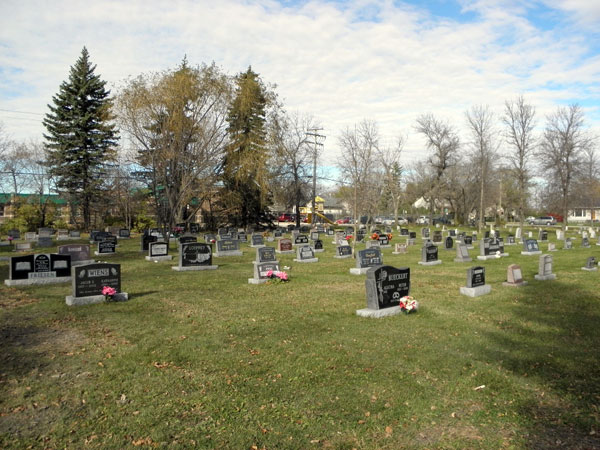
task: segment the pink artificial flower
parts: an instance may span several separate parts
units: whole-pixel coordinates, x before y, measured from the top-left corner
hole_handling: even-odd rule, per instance
[[[273,272],[274,271],[270,270],[268,272],[267,270],[266,276],[270,278],[273,276]]]
[[[102,294],[106,296],[111,296],[116,294],[116,290],[113,288],[108,286],[104,286],[102,290]]]
[[[288,280],[288,276],[286,272],[277,272],[277,276],[283,281],[287,281]]]

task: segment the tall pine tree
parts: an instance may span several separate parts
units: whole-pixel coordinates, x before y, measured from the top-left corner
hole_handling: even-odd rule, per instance
[[[231,224],[244,226],[269,221],[269,208],[270,201],[268,171],[266,165],[268,154],[266,146],[267,137],[266,128],[266,110],[274,99],[274,94],[268,91],[257,74],[250,68],[245,72],[236,76],[236,93],[228,115],[228,124],[229,144],[226,149],[222,172],[224,188],[222,198],[228,219]]]
[[[107,183],[105,169],[106,165],[115,159],[118,134],[112,122],[110,92],[105,87],[106,82],[94,73],[96,66],[90,63],[88,50],[84,47],[79,58],[70,70],[69,79],[61,84],[58,92],[53,98],[53,105],[48,105],[50,110],[43,122],[48,132],[44,136],[46,140],[47,160],[50,174],[56,177],[58,189],[68,195],[72,210],[77,203],[81,209],[85,229],[89,229],[91,220],[91,211],[93,203],[101,197],[103,188]]]

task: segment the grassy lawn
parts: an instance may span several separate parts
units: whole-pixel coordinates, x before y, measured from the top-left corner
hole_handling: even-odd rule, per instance
[[[0,416],[0,448],[125,448],[144,447],[260,449],[537,448],[600,448],[600,272],[581,271],[588,256],[600,257],[600,246],[582,250],[578,237],[573,250],[553,252],[555,281],[536,281],[538,256],[520,256],[521,246],[506,246],[509,257],[472,263],[453,263],[456,251],[438,250],[443,265],[420,267],[420,238],[407,255],[392,255],[392,249],[383,249],[385,264],[411,267],[411,293],[421,304],[419,313],[379,319],[357,318],[354,310],[366,307],[364,276],[349,275],[354,259],[334,259],[334,246],[324,237],[325,251],[314,264],[293,263],[294,255],[278,255],[282,265],[291,266],[289,284],[249,285],[255,250],[243,245],[244,256],[213,259],[219,270],[199,272],[175,272],[170,269],[176,262],[147,263],[139,251],[139,238],[121,243],[111,261],[122,263],[122,285],[131,301],[78,307],[65,306],[65,296],[72,292],[68,284],[20,288],[1,287]],[[459,295],[459,287],[465,285],[467,267],[484,264],[492,293],[475,299]],[[529,285],[521,288],[502,287],[508,264],[519,263]],[[8,278],[8,262],[0,264],[1,279]]]

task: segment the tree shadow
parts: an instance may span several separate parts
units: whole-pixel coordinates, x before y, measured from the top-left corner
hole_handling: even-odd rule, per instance
[[[498,331],[486,332],[486,347],[479,350],[490,360],[500,361],[503,368],[539,387],[536,398],[529,395],[527,400],[520,400],[518,407],[520,413],[530,425],[529,433],[526,437],[528,448],[542,449],[557,448],[589,449],[600,448],[600,437],[597,433],[600,420],[600,364],[598,359],[600,346],[600,299],[593,289],[554,281],[535,283],[520,289],[518,301],[507,306],[506,312],[511,314],[511,319],[503,322]]]

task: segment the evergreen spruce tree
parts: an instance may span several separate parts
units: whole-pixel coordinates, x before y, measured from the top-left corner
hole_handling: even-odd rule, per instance
[[[269,220],[269,209],[270,201],[268,171],[266,165],[268,154],[266,146],[266,111],[275,95],[268,91],[257,74],[249,67],[246,72],[239,74],[236,78],[236,93],[228,115],[228,124],[229,144],[226,149],[223,165],[223,189],[222,198],[229,222],[234,225],[245,226],[249,224],[258,224]]]
[[[103,188],[107,183],[105,169],[106,165],[115,159],[118,134],[112,121],[110,91],[106,90],[104,81],[94,74],[95,66],[90,63],[88,50],[84,47],[80,57],[70,69],[69,79],[61,84],[58,92],[53,98],[53,105],[48,105],[50,110],[43,122],[47,132],[44,136],[46,140],[47,160],[50,174],[56,177],[58,189],[67,194],[72,208],[77,204],[81,209],[85,228],[89,230],[92,204],[101,197]]]

